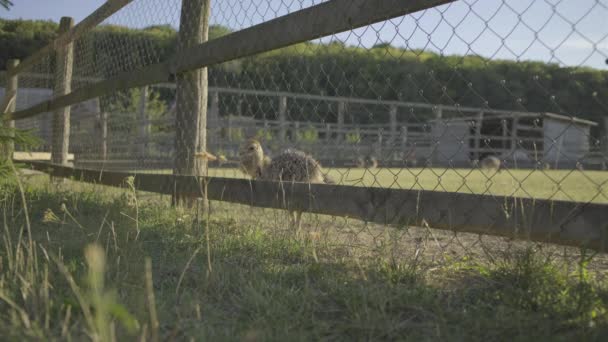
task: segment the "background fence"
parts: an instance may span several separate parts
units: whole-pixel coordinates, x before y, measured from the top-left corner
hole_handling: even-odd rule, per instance
[[[136,185],[142,190],[183,196],[206,195],[213,199],[271,208],[295,208],[314,213],[351,217],[382,224],[424,226],[443,229],[606,249],[608,186],[606,133],[608,129],[608,74],[605,70],[608,29],[596,24],[608,14],[608,6],[602,0],[549,2],[463,1],[342,0],[324,1],[197,1],[110,0],[76,26],[69,17],[61,21],[57,38],[36,54],[7,64],[6,87],[0,93],[8,99],[16,88],[15,106],[5,116],[6,123],[33,130],[43,141],[36,154],[22,155],[17,145],[15,159],[37,159],[32,166],[62,176],[119,186],[128,175],[135,175]],[[247,137],[257,137],[270,157],[291,146],[316,156],[337,184],[282,187],[273,183],[245,181],[236,164],[238,149]],[[195,153],[206,150],[225,157],[224,161],[209,163],[195,158]],[[488,155],[500,159],[500,170],[479,170]],[[211,175],[206,194],[194,177]]]

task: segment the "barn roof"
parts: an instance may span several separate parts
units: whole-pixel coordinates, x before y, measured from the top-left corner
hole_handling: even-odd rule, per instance
[[[543,117],[558,120],[572,122],[579,124],[587,125],[592,126],[598,126],[598,123],[593,121],[588,120],[575,117],[568,116],[552,113],[546,112],[541,114]]]
[[[494,119],[505,118],[512,118],[516,117],[521,118],[546,118],[554,120],[570,122],[577,124],[591,126],[598,126],[597,122],[592,121],[576,117],[547,112],[523,112],[502,110],[500,111],[484,111],[480,109],[480,112],[483,112],[484,118],[490,118]],[[479,116],[475,115],[467,116],[447,119],[450,121],[464,121],[477,120]],[[446,121],[446,119],[438,119],[441,121]],[[438,120],[436,119],[432,121]]]

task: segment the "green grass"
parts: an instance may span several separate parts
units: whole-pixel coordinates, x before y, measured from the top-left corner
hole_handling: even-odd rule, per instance
[[[504,170],[500,172],[486,172],[476,169],[412,168],[397,169],[393,168],[363,169],[359,167],[350,169],[327,169],[330,176],[339,184],[375,187],[442,191],[527,197],[547,199],[585,202],[608,203],[608,171],[549,170]],[[243,177],[242,173],[236,169],[210,169],[211,175],[225,177]]]
[[[435,231],[433,237],[420,238],[414,227],[408,234],[414,242],[398,254],[398,230],[386,230],[380,242],[368,245],[365,256],[325,241],[322,233],[299,238],[284,230],[284,224],[273,211],[253,209],[215,203],[207,225],[206,220],[197,221],[195,211],[169,207],[167,199],[68,182],[57,189],[39,180],[26,185],[25,194],[31,227],[26,231],[25,211],[14,185],[2,185],[0,211],[4,221],[0,242],[0,336],[7,340],[154,340],[242,340],[246,341],[353,340],[605,340],[608,336],[608,285],[605,276],[606,258],[568,249],[491,240],[491,254],[472,253],[479,248],[478,238],[459,235],[457,240],[448,240]],[[372,229],[360,223],[319,218],[319,228]],[[456,253],[449,247],[464,243],[466,252]],[[447,249],[431,250],[438,243],[448,245]]]

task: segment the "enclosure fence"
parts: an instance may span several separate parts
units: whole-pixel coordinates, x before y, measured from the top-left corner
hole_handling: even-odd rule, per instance
[[[33,131],[43,143],[30,153],[15,145],[13,157],[53,176],[121,187],[130,176],[137,190],[170,195],[176,203],[188,204],[194,198],[357,219],[366,223],[395,226],[405,232],[407,227],[430,227],[454,232],[448,244],[461,233],[470,233],[491,236],[604,250],[608,249],[608,142],[608,73],[602,63],[608,56],[608,29],[595,24],[608,14],[606,1],[532,1],[372,0],[224,1],[202,0],[110,0],[78,24],[70,18],[62,18],[55,40],[25,60],[9,60],[6,73],[3,124]],[[272,158],[288,148],[299,149],[317,158],[335,184],[290,183],[247,179],[238,167],[240,145],[254,136]],[[196,156],[205,150],[219,157],[215,162]]]

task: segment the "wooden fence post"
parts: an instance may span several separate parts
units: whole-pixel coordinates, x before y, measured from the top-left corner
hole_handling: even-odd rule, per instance
[[[2,103],[6,108],[0,108],[0,110],[5,111],[5,113],[13,112],[16,108],[16,101],[18,85],[18,75],[11,75],[7,79],[7,84],[5,90],[5,94]],[[12,159],[12,155],[14,150],[14,141],[9,141],[2,149],[0,157],[6,160]],[[7,61],[7,72],[10,74],[12,69],[13,69],[19,65],[19,59],[12,59]],[[15,127],[15,123],[14,120],[6,121],[2,120],[1,124],[2,124],[11,129]]]
[[[283,96],[282,96],[280,97],[279,98],[279,111],[278,115],[279,123],[279,138],[280,142],[285,142],[286,138],[286,123],[287,101],[287,97]]]
[[[476,121],[475,139],[474,141],[475,151],[475,155],[477,160],[481,161],[481,157],[480,150],[482,146],[481,143],[481,131],[483,123],[484,112],[479,112]]]
[[[396,105],[391,105],[389,111],[390,134],[390,136],[388,140],[389,142],[390,147],[395,144],[397,135],[398,134],[397,127],[397,111],[398,109]]]
[[[342,102],[338,102],[338,107],[337,128],[338,134],[337,132],[336,140],[341,143],[344,139],[344,116],[346,109],[346,103],[341,101]]]
[[[300,122],[296,121],[294,124],[293,137],[292,136],[293,141],[298,142],[300,141]]]
[[[329,123],[326,124],[325,133],[325,142],[329,143],[331,140],[331,124]]]
[[[99,116],[100,124],[100,128],[101,150],[101,159],[105,162],[108,158],[108,149],[107,145],[108,137],[108,131],[107,118],[108,114],[106,112],[102,112],[100,111]]]
[[[608,117],[604,117],[603,122],[604,123],[603,138],[601,142],[601,144],[603,147],[603,149],[604,155],[608,155]]]
[[[376,134],[377,134],[377,143],[376,148],[374,152],[375,156],[377,159],[381,158],[382,154],[383,144],[383,138],[384,132],[383,128],[379,128]]]
[[[209,106],[209,111],[207,116],[207,120],[208,130],[213,129],[214,134],[213,139],[217,140],[219,137],[219,132],[218,134],[220,120],[220,116],[219,111],[220,113],[219,105],[220,107],[219,92],[215,91],[209,94],[209,99],[210,103]]]
[[[174,175],[187,175],[206,176],[207,160],[196,158],[195,153],[206,151],[207,125],[208,81],[207,67],[181,73],[176,75],[176,90],[177,96],[175,129],[176,127],[175,143],[176,149],[174,167]],[[210,8],[210,0],[182,0],[181,18],[178,39],[179,50],[185,50],[208,40]],[[194,198],[186,198],[180,194],[175,194],[173,198],[173,204],[183,204],[191,207],[195,202]],[[203,189],[203,196],[204,210],[208,205],[206,194]]]
[[[272,131],[271,131],[269,123],[267,119],[263,119],[263,126],[264,140],[266,137],[266,135],[270,133],[270,135],[272,135]]]
[[[108,133],[107,124],[107,114],[103,112],[102,113],[101,98],[95,98],[95,111],[97,115],[95,118],[96,122],[96,126],[95,137],[101,145],[98,154],[93,153],[94,158],[100,159],[105,162],[107,158],[107,131]]]
[[[138,131],[138,154],[137,159],[139,166],[144,166],[144,161],[147,155],[149,142],[149,122],[147,113],[148,89],[148,85],[141,88],[139,107],[138,113],[139,119],[135,122],[138,122],[137,133]]]
[[[229,114],[226,120],[226,135],[227,141],[231,143],[233,140],[233,132],[232,127],[233,115],[231,114]]]
[[[211,149],[214,152],[221,148],[221,135],[220,128],[219,105],[219,91],[214,91],[209,94],[209,110],[207,114],[207,126],[208,138],[207,136],[208,143],[207,147]]]
[[[519,122],[519,117],[515,115],[512,120],[511,137],[511,151],[513,151],[517,149],[518,130]],[[537,160],[539,159],[535,158],[535,162],[539,161]]]
[[[239,94],[238,97],[236,111],[236,116],[240,119],[241,115],[242,117],[244,99],[242,98],[245,97],[241,94]]]
[[[435,119],[439,120],[443,118],[442,111],[442,107],[435,107],[434,106],[433,111],[435,115]]]
[[[210,106],[208,116],[208,123],[212,122],[217,125],[217,124],[219,120],[219,91],[215,91],[210,94]]]
[[[408,130],[407,126],[401,126],[401,135],[400,133],[401,141],[401,149],[400,147],[402,157],[406,159],[407,159],[409,153],[407,150]],[[404,161],[407,162],[407,160]]]
[[[53,115],[51,155],[51,160],[53,164],[68,165],[68,155],[70,132],[70,106],[66,106],[55,111]],[[53,96],[58,97],[67,94],[71,92],[71,87],[73,64],[73,43],[70,43],[59,49],[56,54],[56,60],[55,83]],[[59,31],[60,35],[70,30],[74,24],[73,18],[69,17],[62,17],[60,22]]]
[[[508,140],[508,125],[507,120],[508,119],[505,118],[501,119],[502,139],[502,141],[501,146],[503,150],[502,152],[507,152]]]

